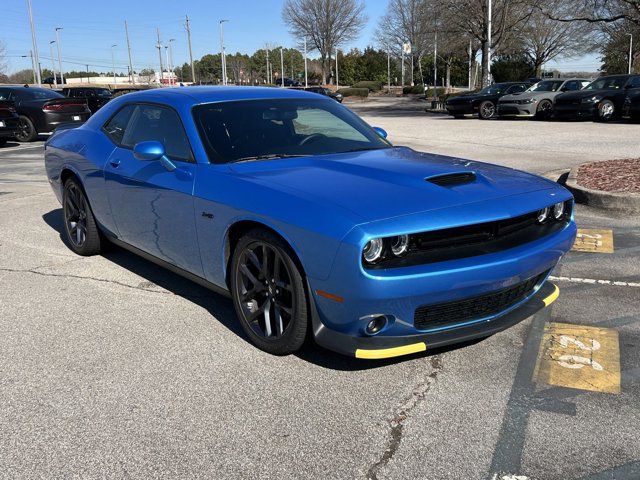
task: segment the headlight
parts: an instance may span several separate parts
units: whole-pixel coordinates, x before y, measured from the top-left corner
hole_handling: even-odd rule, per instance
[[[548,219],[550,212],[550,207],[545,207],[545,208],[539,211],[538,214],[537,219],[538,223],[543,223]]]
[[[537,101],[533,99],[524,99],[517,102],[520,104],[531,104]]]
[[[380,238],[374,238],[368,242],[365,246],[363,250],[363,254],[364,260],[368,263],[374,263],[381,258],[383,251],[383,240]]]
[[[597,96],[591,96],[593,97],[584,98],[580,101],[583,103],[593,103],[598,101],[601,99]]]
[[[404,255],[407,251],[409,246],[409,235],[399,235],[391,238],[391,249],[392,253],[396,256],[400,256]]]
[[[560,203],[556,203],[553,207],[553,215],[554,219],[558,220],[563,216],[565,207],[564,202],[558,202]]]

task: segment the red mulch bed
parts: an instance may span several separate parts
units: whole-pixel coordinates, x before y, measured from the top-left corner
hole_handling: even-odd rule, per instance
[[[580,185],[590,189],[614,192],[629,192],[640,193],[640,158],[634,159],[620,159],[597,162],[584,165],[579,168],[576,182]]]

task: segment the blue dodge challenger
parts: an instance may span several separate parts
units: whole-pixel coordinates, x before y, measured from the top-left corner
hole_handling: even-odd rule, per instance
[[[276,355],[298,351],[307,337],[334,351],[360,358],[387,358],[490,335],[523,320],[557,299],[558,289],[546,279],[561,257],[571,248],[576,234],[572,195],[560,185],[540,177],[494,165],[419,152],[388,143],[384,130],[370,127],[353,112],[329,98],[307,92],[268,88],[189,87],[161,89],[124,95],[108,103],[82,126],[60,127],[44,146],[47,177],[63,209],[66,242],[77,255],[95,255],[110,241],[231,298],[245,334],[257,347]]]

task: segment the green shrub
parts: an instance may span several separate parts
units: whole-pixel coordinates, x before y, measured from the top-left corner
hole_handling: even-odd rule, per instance
[[[383,85],[381,82],[375,81],[360,81],[351,86],[353,87],[351,88],[365,88],[372,92],[378,91],[382,89]]]
[[[366,88],[357,88],[351,87],[349,88],[343,88],[338,90],[338,93],[340,93],[345,97],[353,96],[364,97],[362,98],[368,97],[370,91]]]
[[[420,84],[413,86],[404,86],[403,89],[403,93],[404,95],[409,94],[424,94],[424,85]]]

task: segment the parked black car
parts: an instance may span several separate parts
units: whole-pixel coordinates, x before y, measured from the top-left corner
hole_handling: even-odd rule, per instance
[[[16,139],[22,142],[34,141],[38,134],[51,132],[59,125],[71,122],[82,123],[90,117],[91,113],[85,100],[67,98],[59,93],[49,89],[21,86],[2,86],[0,90],[0,97],[5,98],[12,102],[19,116],[18,129],[15,135]]]
[[[85,99],[92,114],[99,110],[103,106],[113,98],[113,94],[111,90],[101,87],[65,87],[60,91],[63,95],[69,98]]]
[[[636,121],[640,120],[640,87],[635,89],[630,89],[624,100],[622,110],[622,116]]]
[[[526,82],[506,82],[495,84],[484,88],[478,91],[456,96],[451,98],[446,101],[445,106],[449,114],[457,118],[461,118],[466,115],[476,114],[482,119],[488,119],[494,117],[496,114],[498,99],[505,95],[520,93],[528,89],[532,85]]]
[[[626,95],[632,90],[640,88],[640,75],[614,75],[601,77],[595,80],[580,91],[563,93],[556,97],[554,103],[554,116],[558,118],[589,118],[601,121],[607,121],[621,116]]]
[[[0,146],[4,145],[9,140],[14,138],[18,127],[18,116],[12,102],[4,101],[0,93]]]
[[[343,99],[343,95],[338,92],[334,92],[327,88],[319,86],[312,86],[304,88],[304,90],[326,96],[332,98],[342,104]]]

